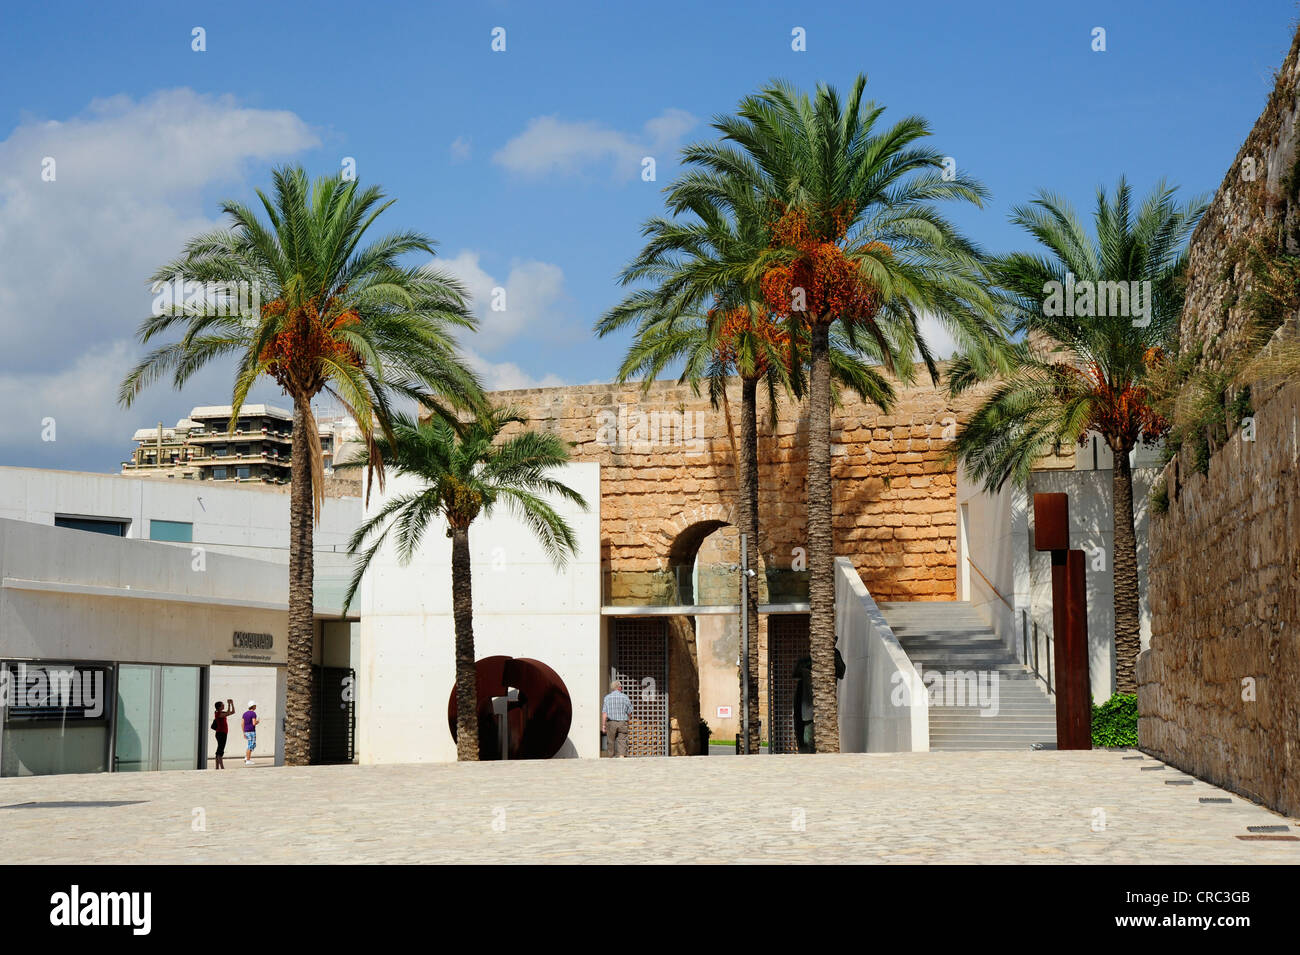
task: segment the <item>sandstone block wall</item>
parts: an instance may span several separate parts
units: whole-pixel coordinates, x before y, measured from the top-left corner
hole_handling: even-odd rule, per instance
[[[1139,659],[1139,737],[1143,748],[1182,768],[1287,813],[1300,815],[1300,438],[1300,385],[1264,387],[1255,383],[1255,441],[1244,441],[1240,432],[1212,457],[1208,476],[1192,473],[1185,455],[1164,470],[1171,497],[1168,514],[1152,518],[1150,591],[1152,610],[1152,645]],[[1251,280],[1241,252],[1248,244],[1294,234],[1300,180],[1296,141],[1300,71],[1296,36],[1268,103],[1229,171],[1191,241],[1187,301],[1181,324],[1182,349],[1201,344],[1211,357],[1238,340],[1246,323],[1242,305]]]
[[[737,380],[729,390],[730,430],[725,408],[713,409],[706,394],[696,396],[689,387],[661,381],[643,393],[638,385],[594,385],[496,392],[493,400],[523,408],[532,427],[553,430],[573,443],[573,459],[602,464],[602,555],[607,574],[606,601],[654,598],[676,561],[688,560],[705,533],[736,521],[735,439],[739,439],[740,386]],[[956,468],[944,456],[969,403],[955,407],[922,376],[924,384],[900,390],[900,399],[889,415],[846,394],[833,419],[836,553],[850,557],[878,600],[954,599],[956,583]],[[799,568],[806,529],[805,480],[808,414],[802,405],[779,403],[776,426],[769,425],[767,400],[759,396],[761,558],[770,569]]]
[[[1142,747],[1179,767],[1291,815],[1300,815],[1300,445],[1295,441],[1300,414],[1300,386],[1293,385],[1256,403],[1256,441],[1235,438],[1212,458],[1209,475],[1184,477],[1178,500],[1152,522],[1151,596],[1153,622],[1151,648],[1139,657],[1139,734]]]

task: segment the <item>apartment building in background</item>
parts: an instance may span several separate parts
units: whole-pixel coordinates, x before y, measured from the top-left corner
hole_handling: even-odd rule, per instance
[[[199,406],[169,429],[160,423],[154,428],[137,429],[132,438],[136,445],[129,460],[122,462],[122,476],[277,485],[288,485],[291,472],[292,412],[267,404],[246,404],[232,423],[232,406]],[[349,446],[358,447],[356,423],[343,415],[318,418],[318,430],[327,475],[332,473],[335,460]]]

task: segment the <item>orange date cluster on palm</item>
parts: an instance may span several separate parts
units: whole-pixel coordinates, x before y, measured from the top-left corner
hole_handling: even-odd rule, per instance
[[[313,392],[323,381],[322,363],[327,360],[360,368],[361,360],[355,348],[337,336],[339,331],[361,320],[355,311],[342,308],[337,295],[327,298],[322,307],[320,295],[293,307],[280,297],[262,307],[263,314],[282,318],[279,331],[264,347],[259,356],[273,380],[292,393],[302,391]]]
[[[788,351],[790,340],[788,332],[772,320],[770,313],[765,310],[754,310],[744,305],[722,311],[720,318],[722,323],[718,335],[718,345],[714,352],[718,360],[742,373],[751,372],[753,377],[761,377],[769,366],[769,355]],[[752,339],[752,347],[746,350],[752,353],[754,368],[741,370],[738,351],[741,339],[747,336]],[[715,317],[715,313],[711,311],[710,318]]]
[[[788,261],[770,268],[760,277],[760,290],[768,309],[779,315],[797,315],[826,325],[838,318],[855,319],[869,318],[877,312],[880,303],[877,291],[863,279],[857,265],[847,257],[840,244],[851,220],[850,210],[840,209],[823,216],[825,221],[820,229],[814,228],[805,212],[791,208],[784,212],[771,227],[771,248],[794,251],[795,255]],[[872,243],[886,253],[888,249],[883,244]]]
[[[1092,362],[1084,373],[1068,365],[1071,373],[1083,375],[1092,394],[1092,411],[1089,423],[1091,429],[1108,436],[1121,437],[1129,441],[1139,438],[1148,442],[1159,439],[1169,432],[1170,423],[1155,409],[1148,389],[1129,381],[1120,385],[1109,381],[1100,365]],[[1080,443],[1086,443],[1087,431],[1080,435]]]

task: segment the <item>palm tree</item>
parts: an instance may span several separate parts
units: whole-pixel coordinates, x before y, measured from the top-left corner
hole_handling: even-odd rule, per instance
[[[511,408],[494,408],[463,424],[433,417],[419,424],[406,417],[394,415],[392,434],[378,437],[369,453],[372,464],[377,456],[396,472],[418,478],[421,487],[395,495],[355,531],[348,546],[352,555],[365,547],[356,563],[344,606],[350,606],[369,564],[394,530],[397,554],[403,564],[409,563],[431,524],[444,522],[452,545],[452,587],[455,648],[458,760],[479,759],[476,664],[473,633],[471,561],[468,530],[476,517],[489,516],[501,501],[528,526],[558,568],[579,549],[572,528],[544,496],[566,500],[586,510],[586,500],[577,492],[547,474],[569,460],[567,444],[556,435],[525,431],[501,440],[504,428],[529,421],[521,412]],[[360,466],[355,460],[342,466]]]
[[[362,238],[391,203],[379,189],[331,175],[310,184],[302,168],[283,168],[273,172],[274,197],[257,190],[268,224],[245,204],[227,200],[221,207],[232,227],[196,236],[181,255],[154,273],[155,288],[181,281],[194,291],[159,305],[138,329],[141,344],[149,344],[176,330],[180,340],[155,346],[124,379],[118,400],[129,407],[143,388],[167,374],[180,390],[194,373],[215,359],[232,358],[236,367],[230,429],[254,383],[266,378],[280,386],[293,402],[290,513],[288,673],[285,731],[285,763],[304,766],[310,759],[310,691],[314,623],[312,538],[323,496],[323,459],[310,401],[322,391],[334,397],[355,421],[364,441],[374,452],[377,434],[390,434],[395,401],[417,401],[441,414],[482,401],[480,384],[458,357],[452,332],[475,327],[461,286],[435,269],[401,266],[402,257],[415,252],[433,254],[433,242],[421,233],[399,230],[363,247]],[[383,481],[382,455],[371,454],[372,475]]]
[[[688,383],[697,394],[706,382],[713,407],[723,407],[737,465],[738,529],[751,543],[750,553],[762,574],[760,541],[757,393],[766,391],[770,426],[775,427],[782,393],[797,397],[803,389],[803,371],[807,352],[806,341],[791,343],[787,332],[773,321],[760,301],[744,306],[674,319],[652,310],[645,313],[616,379],[621,383],[639,377],[647,390],[665,369],[681,365],[678,383]],[[838,388],[845,387],[888,412],[896,396],[892,383],[838,334],[832,334],[832,374],[838,404]],[[753,585],[744,580],[748,631],[752,636],[748,659],[740,666],[741,698],[749,701],[748,753],[760,753],[759,667],[757,641],[760,602],[765,598],[761,575]],[[734,375],[741,383],[740,443],[735,442],[727,388]],[[604,335],[618,326],[597,326]]]
[[[757,394],[761,382],[766,388],[773,420],[776,416],[778,387],[788,383],[784,362],[788,346],[780,329],[760,307],[741,305],[701,317],[672,321],[648,315],[619,372],[620,383],[640,373],[647,389],[665,366],[679,360],[685,362],[679,381],[688,382],[698,394],[702,378],[707,378],[712,405],[724,407],[737,464],[737,489],[739,497],[739,531],[748,541],[749,553],[760,555],[759,538],[757,436]],[[740,697],[748,709],[745,753],[760,753],[760,729],[758,645],[760,588],[746,578],[742,582],[749,639],[744,659],[739,667]],[[741,379],[741,437],[739,448],[734,445],[727,385],[734,370]]]
[[[1175,198],[1176,188],[1161,182],[1135,210],[1130,185],[1121,177],[1112,198],[1099,188],[1094,216],[1095,236],[1091,236],[1070,205],[1058,196],[1042,192],[1028,205],[1016,206],[1010,219],[1038,240],[1042,252],[1009,254],[990,262],[990,274],[1006,304],[1014,334],[1029,336],[996,356],[987,349],[962,356],[951,367],[950,389],[955,395],[988,378],[999,379],[955,441],[953,451],[973,477],[995,491],[1010,481],[1024,487],[1036,460],[1054,448],[1086,441],[1089,432],[1099,433],[1113,453],[1113,569],[1117,691],[1136,693],[1135,665],[1140,646],[1140,617],[1130,455],[1139,440],[1155,441],[1169,428],[1151,397],[1152,376],[1175,343],[1183,301],[1182,275],[1186,266],[1186,240],[1206,206],[1202,197],[1181,205]]]
[[[653,217],[643,227],[646,247],[619,277],[624,285],[644,280],[649,282],[603,316],[595,328],[601,337],[637,322],[636,336],[617,375],[620,383],[640,376],[646,388],[666,369],[681,364],[680,378],[698,393],[702,379],[708,379],[711,404],[724,408],[737,465],[739,531],[751,544],[761,568],[758,501],[757,394],[760,387],[766,388],[771,422],[775,426],[779,392],[801,393],[806,342],[777,324],[761,300],[757,283],[745,279],[755,259],[762,255],[770,240],[763,197],[740,179],[718,180],[718,189],[704,195],[690,176],[669,186],[667,204],[676,217]],[[757,639],[763,582],[753,587],[747,578],[742,581],[748,632],[754,636],[740,668],[741,700],[748,700],[748,753],[760,752]],[[886,408],[892,403],[894,391],[888,381],[837,338],[834,361],[836,379]],[[735,446],[726,386],[734,373],[741,381],[741,442]]]
[[[740,270],[746,281],[758,281],[766,305],[809,341],[809,458],[807,483],[810,586],[810,630],[816,751],[838,752],[830,435],[832,404],[830,335],[837,326],[852,347],[871,340],[886,369],[904,382],[910,379],[912,357],[918,354],[937,383],[937,368],[919,323],[928,314],[946,327],[960,347],[1001,333],[979,269],[980,253],[931,204],[941,199],[981,203],[987,191],[976,180],[952,172],[941,153],[918,144],[930,131],[924,119],[909,116],[887,128],[877,128],[883,108],[863,98],[866,79],[860,74],[844,102],[834,88],[819,84],[814,99],[779,81],[742,100],[735,115],[714,119],[723,141],[687,148],[684,161],[696,167],[677,189],[678,202],[727,201],[741,188],[758,198],[768,225],[769,245]]]

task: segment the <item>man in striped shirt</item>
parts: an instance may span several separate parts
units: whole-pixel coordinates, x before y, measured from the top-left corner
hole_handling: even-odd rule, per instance
[[[628,738],[629,722],[633,706],[632,702],[628,696],[622,692],[622,686],[620,681],[615,680],[611,685],[611,690],[604,698],[602,705],[602,732],[608,740],[608,750],[611,757],[626,757],[628,753]]]

